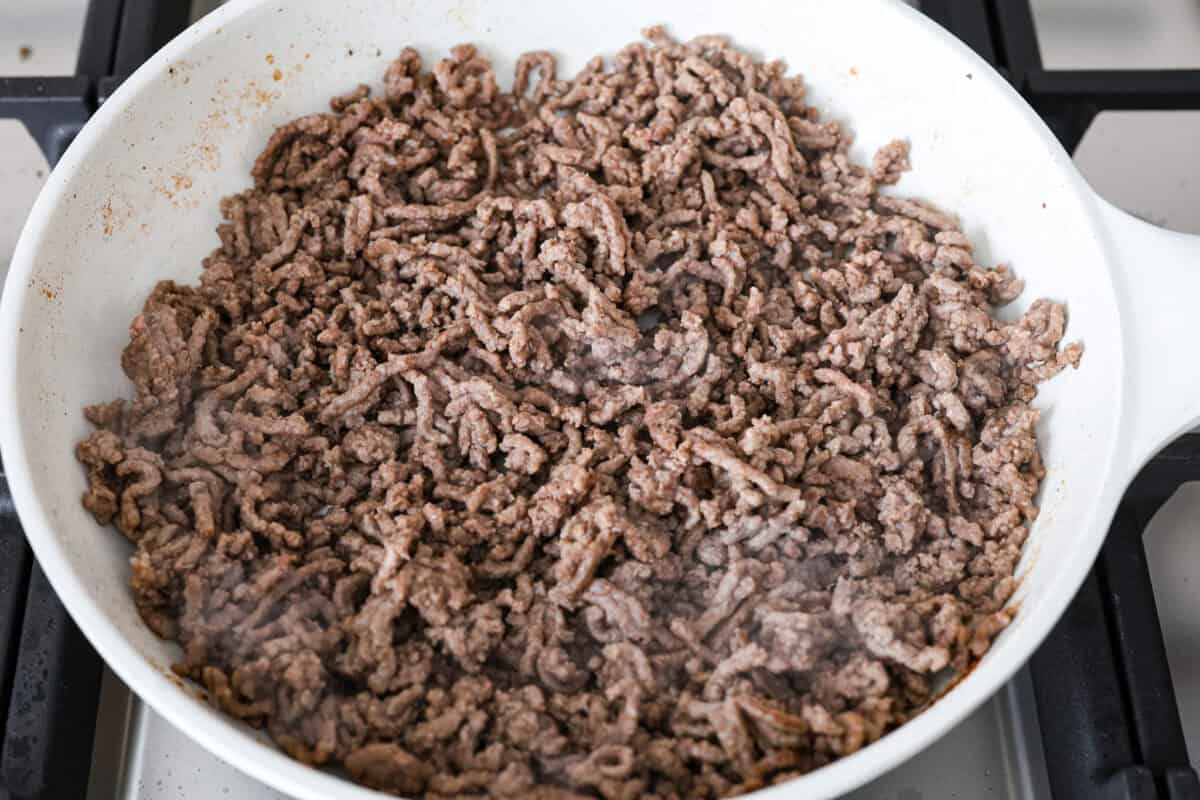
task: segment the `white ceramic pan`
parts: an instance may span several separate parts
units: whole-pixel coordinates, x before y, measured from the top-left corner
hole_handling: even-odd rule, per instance
[[[1052,134],[1001,77],[950,35],[897,1],[599,0],[584,4],[550,0],[351,0],[235,0],[181,35],[128,79],[82,131],[49,179],[29,219],[7,278],[0,313],[0,438],[5,466],[26,533],[44,570],[81,629],[113,669],[153,708],[217,755],[301,800],[377,797],[374,793],[290,760],[251,730],[219,714],[167,677],[176,652],[141,624],[126,586],[129,549],[116,532],[101,529],[79,504],[85,476],[73,457],[73,444],[87,431],[80,406],[130,392],[117,364],[131,321],[156,280],[196,280],[201,258],[215,246],[218,199],[247,185],[251,162],[278,123],[324,107],[328,97],[378,77],[402,46],[412,44],[431,60],[462,40],[479,44],[505,76],[525,49],[552,48],[570,75],[596,52],[612,54],[650,23],[663,22],[677,38],[722,32],[763,57],[782,57],[811,84],[811,101],[856,132],[860,160],[893,136],[911,140],[914,170],[899,187],[959,213],[984,262],[1010,261],[1029,286],[1017,307],[1043,296],[1067,301],[1070,339],[1087,344],[1083,364],[1045,385],[1039,400],[1047,475],[1040,517],[1026,545],[1017,617],[970,676],[915,720],[848,758],[757,797],[829,798],[862,784],[933,742],[993,693],[1029,658],[1068,604],[1094,559],[1126,482],[1154,451],[1200,418],[1200,359],[1194,342],[1200,323],[1193,309],[1200,292],[1200,240],[1151,227],[1113,208],[1089,190]]]

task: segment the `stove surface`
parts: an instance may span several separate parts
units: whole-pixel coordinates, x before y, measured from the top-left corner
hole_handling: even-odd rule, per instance
[[[937,744],[899,768],[849,796],[854,800],[949,800],[953,798],[1037,799],[1049,797],[1032,686],[1024,671],[1008,687]],[[224,797],[288,800],[209,755],[131,695],[114,676],[106,673],[101,696],[88,800],[193,800]],[[1200,113],[1182,112],[1105,113],[1093,124],[1075,156],[1086,177],[1103,195],[1135,214],[1174,229],[1200,234],[1200,164],[1193,147],[1200,138]],[[1200,67],[1200,5],[1193,0],[1033,0],[1045,66],[1059,68]],[[1144,540],[1190,753],[1200,753],[1200,616],[1200,579],[1193,580],[1194,565],[1199,563],[1200,484],[1191,484],[1180,490],[1151,523]],[[87,0],[4,0],[0,5],[0,75],[69,75],[73,69]],[[49,169],[37,147],[17,122],[0,122],[0,271],[5,271],[23,221]],[[220,0],[193,0],[194,17],[220,4]],[[1153,164],[1146,165],[1146,152],[1157,154]]]

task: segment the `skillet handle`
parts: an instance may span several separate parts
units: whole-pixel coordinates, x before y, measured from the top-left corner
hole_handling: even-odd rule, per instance
[[[1159,450],[1200,422],[1200,313],[1200,236],[1178,233],[1145,222],[1097,197],[1110,250],[1121,267],[1114,278],[1122,319],[1128,407],[1122,413],[1129,429],[1128,448],[1122,460],[1132,476]]]

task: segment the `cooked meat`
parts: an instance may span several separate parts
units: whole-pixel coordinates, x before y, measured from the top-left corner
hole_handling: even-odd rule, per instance
[[[513,93],[501,91],[486,58],[465,44],[427,72],[413,49],[388,67],[381,98],[362,87],[277,130],[253,167],[253,187],[224,201],[220,240],[195,287],[161,282],[133,323],[122,363],[134,397],[87,409],[96,430],[77,447],[89,479],[84,506],[135,544],[130,585],[147,625],[183,648],[177,671],[205,686],[212,704],[266,731],[295,759],[341,766],[358,782],[423,797],[721,798],[787,779],[861,748],[927,706],[936,677],[968,667],[1008,622],[1013,575],[1044,473],[1036,438],[1035,384],[1081,358],[1078,345],[1059,350],[1066,322],[1063,306],[1040,299],[1014,324],[991,313],[1021,290],[1009,269],[978,265],[953,215],[882,190],[908,168],[908,146],[889,143],[868,168],[848,159],[849,135],[805,104],[803,82],[710,36],[680,45],[655,27],[606,66],[597,58],[572,80],[561,80],[546,52],[522,57]]]

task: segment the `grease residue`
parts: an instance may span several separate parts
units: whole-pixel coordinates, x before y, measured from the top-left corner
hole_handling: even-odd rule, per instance
[[[114,228],[112,200],[108,199],[101,208],[101,215],[103,235],[105,239],[111,238]]]
[[[272,91],[260,87],[256,81],[251,80],[238,96],[245,104],[254,106],[260,110],[264,110],[282,95],[276,90]],[[245,118],[238,112],[239,122]]]
[[[62,287],[63,279],[61,275],[51,275],[39,277],[30,281],[28,286],[48,301],[61,300],[63,289]]]
[[[169,172],[164,169],[151,179],[153,190],[178,208],[198,208],[204,198],[193,190],[197,173],[217,171],[221,164],[221,154],[231,129],[243,127],[253,120],[262,116],[282,95],[281,90],[270,84],[263,86],[258,81],[236,82],[228,78],[220,78],[208,98],[209,109],[196,127],[196,139],[185,147]],[[297,64],[293,72],[275,67],[272,77],[275,82],[290,83],[302,69]],[[277,60],[273,53],[263,57],[268,64],[275,64]]]

